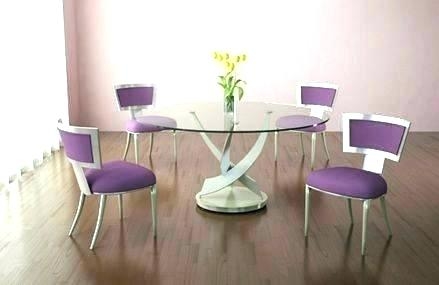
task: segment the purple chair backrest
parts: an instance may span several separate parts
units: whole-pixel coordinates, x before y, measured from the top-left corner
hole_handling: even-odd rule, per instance
[[[143,85],[137,84],[133,84],[129,85],[121,85],[115,86],[115,90],[120,110],[128,109],[130,107],[138,107],[152,105],[153,103],[154,91],[154,87],[150,86]]]
[[[359,148],[367,148],[372,149],[398,154],[405,131],[405,127],[398,125],[383,122],[360,120],[350,120],[350,145]]]
[[[308,105],[315,105],[326,106],[332,108],[336,94],[337,88],[333,87],[313,86],[308,86],[302,85],[300,88],[301,104]]]
[[[374,153],[379,153],[383,152],[387,153],[385,157],[393,160],[398,161],[407,135],[410,124],[408,121],[398,118],[379,115],[375,115],[351,114],[343,114],[343,136],[344,145],[344,149],[349,151],[365,153],[365,154]]]
[[[99,137],[97,128],[92,128],[69,126],[67,126],[59,123],[58,128],[62,142],[64,147],[65,153],[71,162],[74,162],[81,166],[91,168],[101,168],[101,159],[99,145]]]

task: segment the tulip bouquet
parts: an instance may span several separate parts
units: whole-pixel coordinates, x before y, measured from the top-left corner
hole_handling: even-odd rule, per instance
[[[246,54],[236,55],[232,55],[228,53],[214,52],[214,59],[215,59],[222,64],[225,70],[225,75],[218,76],[219,79],[218,84],[223,88],[224,92],[224,106],[226,112],[233,112],[235,95],[237,96],[240,101],[244,94],[244,90],[241,85],[246,83],[242,80],[236,77],[236,68],[239,63],[246,61]]]

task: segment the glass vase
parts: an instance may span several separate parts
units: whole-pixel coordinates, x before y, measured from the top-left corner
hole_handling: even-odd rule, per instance
[[[235,124],[239,123],[238,116],[238,96],[226,96],[228,97],[224,97],[224,115],[231,121]]]
[[[233,116],[235,104],[234,96],[225,96],[224,99],[224,114],[226,115]]]
[[[233,121],[236,125],[237,124],[239,123],[238,114],[238,110],[239,96],[234,96],[233,105]]]

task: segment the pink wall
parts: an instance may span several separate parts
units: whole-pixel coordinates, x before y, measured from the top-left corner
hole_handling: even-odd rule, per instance
[[[78,55],[76,47],[77,41],[76,25],[76,21],[75,17],[76,15],[75,4],[75,0],[63,0],[64,8],[64,21],[65,35],[66,57],[67,70],[68,92],[69,118],[71,124],[80,124],[81,120],[79,112],[80,108],[79,103],[79,83],[77,75],[78,71],[77,58]]]
[[[439,108],[439,37],[439,1],[433,0],[362,0],[270,1],[270,5],[241,0],[225,0],[219,5],[212,5],[200,0],[134,1],[66,0],[65,4],[69,73],[69,91],[72,98],[72,120],[82,124],[96,126],[103,130],[121,130],[128,115],[118,111],[112,88],[113,84],[143,82],[153,83],[157,86],[158,106],[188,101],[221,101],[221,93],[215,81],[219,71],[211,56],[214,50],[227,50],[248,53],[248,61],[242,67],[240,74],[247,82],[245,100],[260,100],[285,103],[294,103],[295,86],[302,81],[334,82],[340,86],[335,108],[329,126],[329,130],[340,130],[340,115],[344,112],[379,113],[403,117],[413,122],[412,131],[439,131],[437,115]],[[231,15],[229,20],[223,15]]]

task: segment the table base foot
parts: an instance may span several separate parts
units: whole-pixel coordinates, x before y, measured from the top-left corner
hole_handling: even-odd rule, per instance
[[[214,212],[227,213],[244,213],[253,211],[261,209],[265,207],[267,200],[267,195],[263,192],[261,192],[262,198],[253,192],[249,189],[245,187],[235,186],[228,186],[220,191],[200,197],[201,192],[196,195],[196,201],[198,206],[204,209],[209,210]]]

